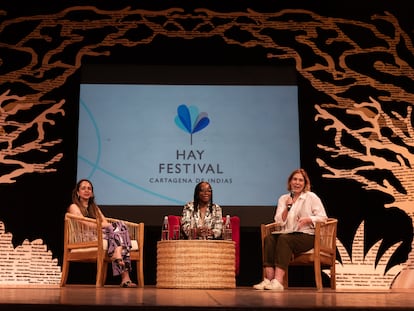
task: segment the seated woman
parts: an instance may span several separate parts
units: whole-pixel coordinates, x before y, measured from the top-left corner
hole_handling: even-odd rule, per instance
[[[256,290],[274,290],[279,291],[284,290],[283,280],[291,258],[292,254],[309,251],[313,246],[315,234],[315,223],[319,221],[326,221],[327,215],[324,206],[320,199],[311,189],[310,180],[305,170],[301,169],[297,169],[289,175],[286,189],[290,192],[280,196],[274,218],[274,221],[281,224],[284,228],[281,233],[267,235],[264,240],[264,261],[265,277],[263,281],[253,286]]]
[[[181,223],[182,230],[186,238],[197,239],[220,239],[222,234],[223,221],[222,220],[222,208],[217,204],[213,203],[211,185],[207,182],[200,182],[195,187],[193,200],[185,204],[182,212]],[[192,232],[194,232],[195,236],[191,236]]]
[[[68,208],[68,212],[75,215],[85,217],[97,219],[101,221],[104,237],[108,242],[108,254],[112,261],[112,267],[113,275],[116,276],[121,275],[121,287],[129,288],[130,287],[137,287],[137,285],[131,281],[130,277],[131,265],[130,255],[131,243],[128,230],[125,224],[121,222],[109,223],[95,202],[92,182],[86,179],[81,179],[76,185],[76,186],[72,193],[72,203]]]

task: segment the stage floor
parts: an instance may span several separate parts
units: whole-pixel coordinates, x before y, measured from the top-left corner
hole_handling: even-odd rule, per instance
[[[316,310],[414,310],[414,290],[380,290],[376,291],[354,290],[337,290],[325,289],[319,292],[312,288],[291,288],[282,292],[268,291],[257,291],[250,287],[237,287],[236,289],[216,290],[168,289],[158,289],[153,286],[147,286],[143,288],[127,289],[116,286],[106,286],[102,288],[86,285],[69,285],[62,288],[16,288],[0,287],[0,310],[67,310],[76,308],[76,310],[161,310],[237,310],[301,310],[310,308]]]

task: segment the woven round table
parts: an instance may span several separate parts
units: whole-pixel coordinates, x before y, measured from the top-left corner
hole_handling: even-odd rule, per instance
[[[198,288],[202,289],[206,288],[217,289],[236,288],[235,273],[235,245],[233,241],[215,240],[168,240],[157,242],[157,288]]]

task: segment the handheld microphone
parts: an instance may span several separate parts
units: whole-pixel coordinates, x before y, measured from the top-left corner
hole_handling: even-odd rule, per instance
[[[290,196],[293,200],[294,196],[294,192],[292,190],[290,193]],[[287,207],[287,208],[289,212],[292,207],[292,204],[288,204]]]

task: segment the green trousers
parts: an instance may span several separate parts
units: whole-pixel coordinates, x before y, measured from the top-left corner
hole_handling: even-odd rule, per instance
[[[288,266],[293,254],[305,252],[313,248],[314,244],[314,235],[298,232],[292,232],[294,233],[280,234],[270,234],[264,238],[264,260],[263,267],[278,267],[287,270]]]

